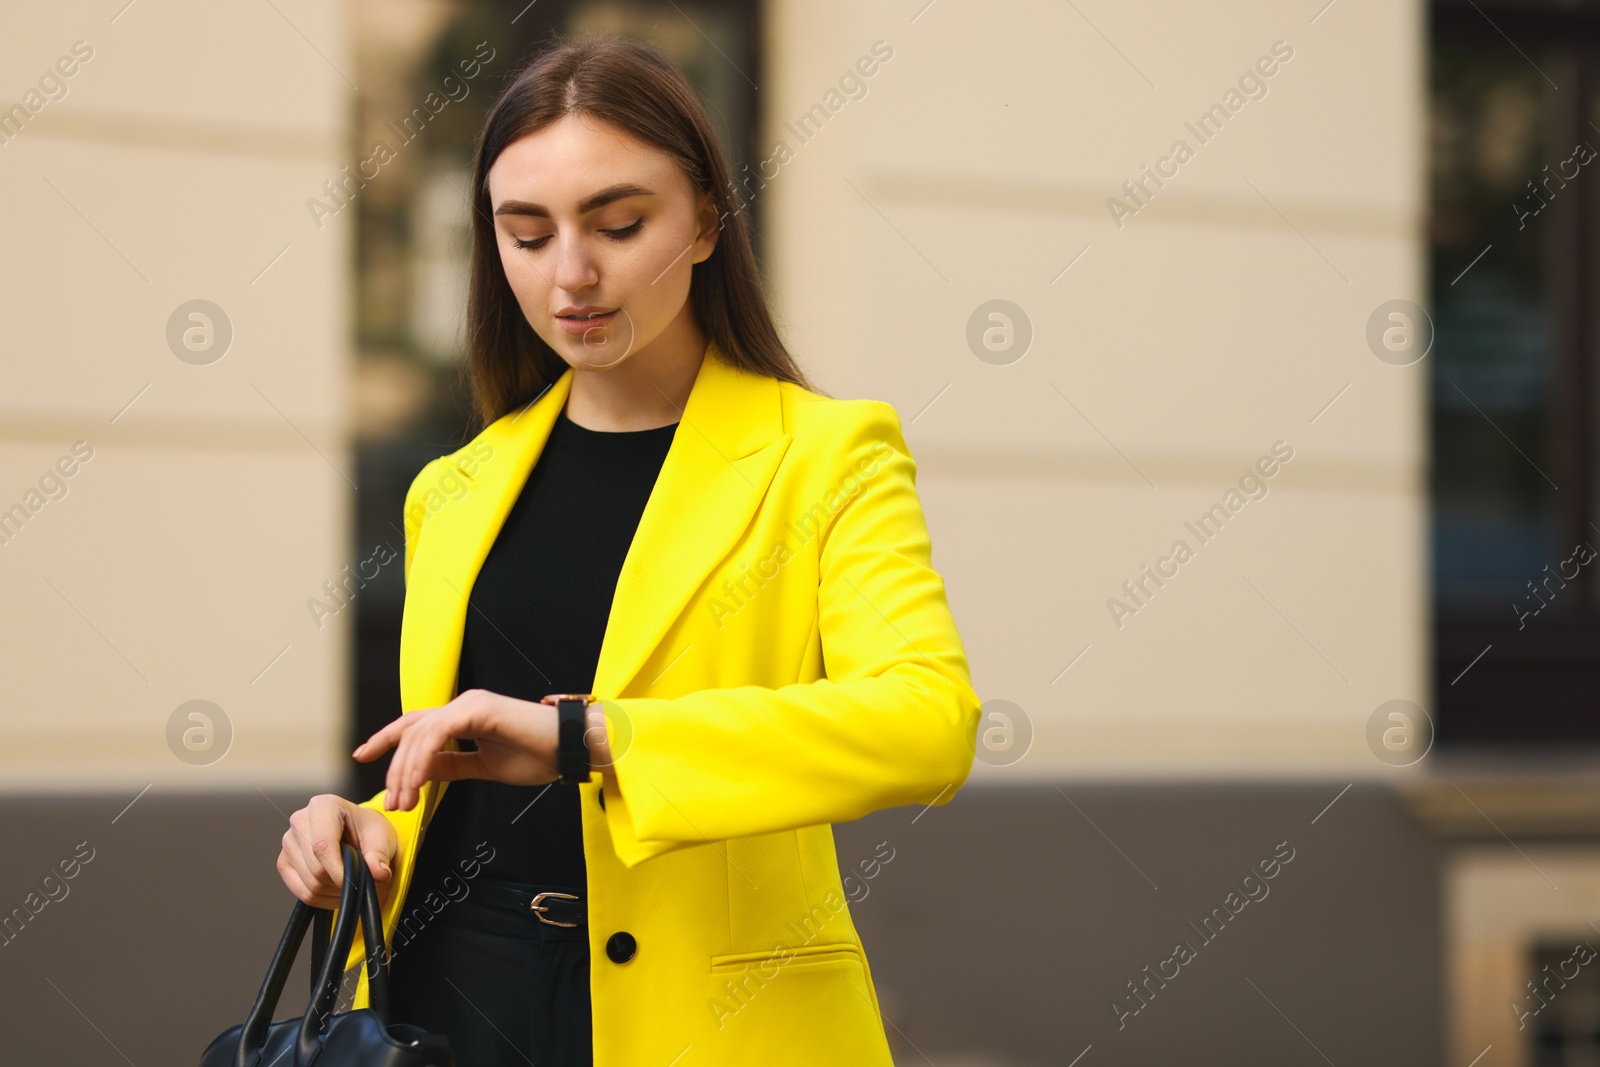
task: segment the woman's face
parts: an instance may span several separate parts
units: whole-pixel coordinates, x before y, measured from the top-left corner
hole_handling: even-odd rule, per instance
[[[688,301],[693,265],[706,259],[715,248],[717,217],[709,197],[698,199],[686,174],[667,153],[593,117],[570,115],[505,147],[488,172],[488,186],[500,256],[510,286],[530,326],[570,365],[581,370],[609,367],[638,356],[682,318],[670,335],[687,341],[683,326],[693,326]],[[592,311],[605,312],[588,322],[575,316]]]

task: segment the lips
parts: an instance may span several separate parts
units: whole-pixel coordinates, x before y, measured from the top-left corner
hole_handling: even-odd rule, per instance
[[[587,313],[577,313],[558,315],[557,321],[563,330],[573,336],[587,336],[594,331],[601,330],[614,320],[618,312],[617,308],[610,311],[595,313],[591,316]]]

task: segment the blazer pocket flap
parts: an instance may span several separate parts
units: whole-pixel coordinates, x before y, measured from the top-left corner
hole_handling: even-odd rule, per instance
[[[710,969],[712,973],[742,970],[763,965],[767,970],[798,964],[841,962],[862,962],[861,948],[853,942],[836,942],[790,948],[782,946],[762,951],[718,955],[710,957]]]

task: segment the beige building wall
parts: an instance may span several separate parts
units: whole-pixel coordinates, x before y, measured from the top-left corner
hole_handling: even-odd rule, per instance
[[[0,507],[12,515],[0,548],[0,645],[6,689],[0,727],[0,780],[8,789],[112,792],[331,785],[345,761],[347,613],[315,626],[305,603],[340,575],[356,484],[347,438],[348,213],[314,224],[306,204],[349,160],[344,129],[352,90],[343,6],[288,0],[244,7],[190,2],[22,5],[10,10],[0,44],[0,107],[18,104],[0,145],[0,193],[8,206],[0,291],[6,317],[0,375]],[[196,720],[179,707],[198,699],[220,708]],[[221,309],[191,320],[181,308],[199,299]]]
[[[1426,362],[1402,367],[1378,360],[1365,342],[1369,315],[1392,298],[1424,302],[1424,10],[1419,3],[1291,9],[1278,4],[877,5],[779,0],[770,5],[765,145],[787,144],[767,166],[774,294],[797,353],[835,395],[879,397],[896,405],[920,467],[919,485],[981,696],[1014,702],[1035,733],[1027,758],[979,776],[1399,775],[1368,750],[1366,721],[1382,702],[1427,698],[1424,414]],[[993,299],[1014,303],[1033,331],[1026,353],[1003,366],[983,361],[968,343],[971,316]],[[1186,529],[1279,441],[1294,454],[1207,544]],[[1108,602],[1182,538],[1194,554],[1119,627]],[[1204,144],[1188,128],[1278,44],[1280,59]],[[1107,202],[1159,161],[1181,138],[1192,152],[1134,213],[1115,217]],[[821,130],[802,142],[795,127],[818,104]],[[830,94],[855,67],[866,95]]]
[[[1422,7],[1412,4],[1288,14],[1277,5],[1150,9],[1030,5],[1003,31],[1004,9],[775,3],[770,8],[764,144],[789,146],[765,165],[774,297],[796,350],[835,393],[886,398],[901,411],[981,694],[1017,705],[1034,730],[1030,754],[1003,774],[1396,774],[1367,751],[1365,724],[1379,703],[1426,697],[1422,380],[1427,363],[1393,367],[1367,350],[1366,320],[1383,301],[1422,298]],[[93,53],[1,150],[11,211],[5,285],[8,325],[0,423],[0,507],[29,513],[2,551],[8,687],[3,779],[19,787],[178,787],[327,781],[342,757],[346,617],[316,628],[305,603],[340,574],[353,471],[347,449],[347,214],[315,224],[305,204],[349,162],[342,126],[352,88],[343,8],[299,3],[234,13],[194,3],[107,11],[70,3],[19,12],[3,42],[5,103],[18,102],[81,40]],[[202,768],[174,759],[166,735],[175,708],[195,698],[215,702],[235,732],[227,757]],[[174,310],[196,298],[221,306],[234,330],[227,355],[203,367],[179,360],[165,338]],[[1002,366],[981,361],[966,337],[978,306],[999,298],[1019,307],[1033,334],[1025,356]],[[1186,529],[1279,441],[1295,455],[1206,545]],[[1188,128],[1279,43],[1293,52],[1206,144]],[[1182,539],[1195,555],[1119,628],[1108,603]],[[1194,152],[1120,227],[1106,204],[1182,138]],[[50,470],[80,440],[95,452],[48,500]],[[846,72],[866,70],[864,97],[828,96]],[[791,127],[816,106],[828,119],[804,144]]]

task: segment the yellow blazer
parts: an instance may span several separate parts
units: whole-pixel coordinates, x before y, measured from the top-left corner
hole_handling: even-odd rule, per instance
[[[980,704],[931,550],[909,451],[894,407],[878,400],[837,400],[727,364],[710,344],[619,576],[592,691],[604,702],[618,788],[603,790],[598,771],[581,787],[596,1067],[892,1065],[868,963],[849,910],[831,826],[891,806],[948,804],[971,770]],[[406,587],[401,644],[401,713],[447,704],[454,696],[469,590],[570,392],[570,368],[532,403],[497,420],[462,449],[428,462],[407,492],[404,514]],[[405,951],[395,938],[422,834],[449,783],[428,782],[414,810],[384,812],[382,792],[364,804],[394,821],[401,844],[383,923],[390,946]],[[451,902],[440,886],[407,909],[408,933]],[[852,888],[869,873],[895,877],[879,856],[845,857]],[[633,957],[614,963],[606,944],[618,931],[633,935]],[[352,1007],[367,1004],[363,974]],[[347,966],[362,959],[359,932]]]

